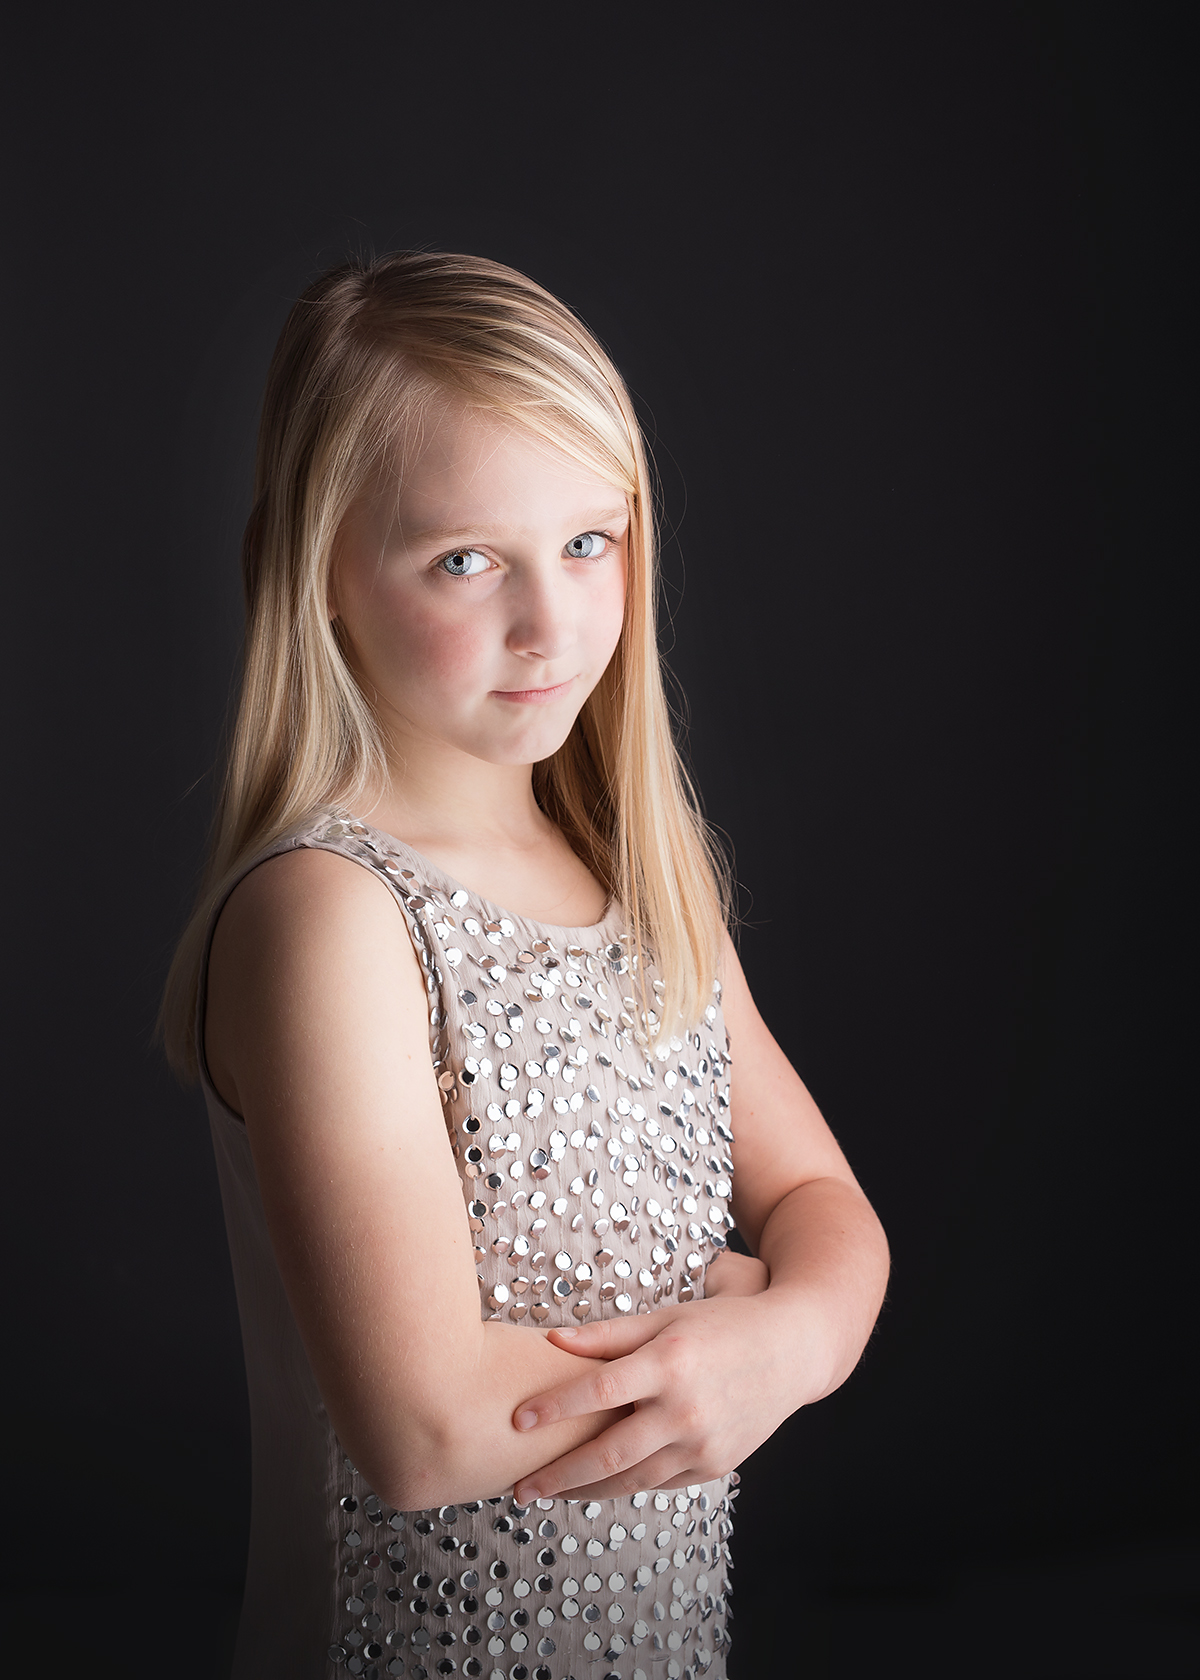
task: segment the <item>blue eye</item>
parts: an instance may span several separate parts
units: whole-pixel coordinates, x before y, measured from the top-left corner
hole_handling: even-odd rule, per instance
[[[469,549],[462,549],[442,558],[438,564],[447,574],[456,577],[469,577],[479,575],[488,568],[490,562],[480,551]]]
[[[596,532],[586,532],[572,539],[565,545],[565,552],[569,557],[586,559],[597,557],[604,549],[610,540],[604,534]]]

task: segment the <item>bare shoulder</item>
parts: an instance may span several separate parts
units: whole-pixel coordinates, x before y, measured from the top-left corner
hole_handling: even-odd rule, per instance
[[[231,1108],[240,1113],[248,1065],[271,1040],[309,1034],[320,1024],[323,1036],[343,1014],[365,1021],[364,1004],[387,1008],[398,1027],[408,1020],[425,1032],[428,1018],[423,980],[400,907],[386,884],[351,859],[307,846],[279,854],[254,868],[230,894],[214,930],[210,957],[205,1026],[206,1059],[214,1085]]]
[[[735,1082],[750,1099],[744,1106],[743,1120],[746,1108],[752,1110],[761,1104],[763,1093],[759,1088],[765,1084],[778,1090],[786,1086],[795,1097],[802,1093],[805,1103],[812,1103],[799,1078],[771,1033],[755,1002],[731,937],[725,932],[720,975],[722,986],[722,1010],[730,1036]]]
[[[736,1039],[749,1031],[766,1030],[751,993],[735,946],[729,931],[724,930],[720,970],[722,1011],[732,1039]]]
[[[351,859],[314,847],[300,847],[274,856],[250,871],[236,886],[224,906],[214,936],[214,954],[219,939],[227,944],[243,940],[255,942],[265,935],[285,940],[298,934],[343,931],[359,921],[396,916],[396,905],[386,885]]]

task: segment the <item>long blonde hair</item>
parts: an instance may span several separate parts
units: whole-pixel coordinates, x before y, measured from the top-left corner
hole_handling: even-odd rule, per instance
[[[542,808],[626,912],[637,951],[652,950],[666,990],[639,1001],[639,1038],[648,1043],[698,1023],[711,999],[728,899],[723,860],[710,839],[673,741],[656,638],[656,541],[651,479],[640,428],[623,380],[599,344],[566,306],[527,277],[498,263],[468,255],[422,252],[346,264],[319,277],[294,304],[271,362],[259,431],[254,502],[243,545],[246,632],[242,686],[205,882],[168,976],[162,1022],[169,1060],[183,1078],[196,1076],[195,1012],[204,942],[213,911],[249,860],[323,805],[354,806],[369,788],[387,785],[387,761],[376,718],[339,645],[327,611],[327,585],[337,531],[351,503],[438,395],[451,394],[536,434],[626,493],[631,509],[625,618],[617,650],[560,750],[534,768],[534,791]]]

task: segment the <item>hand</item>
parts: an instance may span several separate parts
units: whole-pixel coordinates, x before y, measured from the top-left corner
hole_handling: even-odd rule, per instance
[[[770,1280],[770,1274],[765,1262],[730,1249],[726,1249],[717,1254],[708,1264],[704,1277],[704,1291],[706,1299],[755,1296],[766,1290]]]
[[[603,1321],[580,1329],[553,1329],[548,1336],[569,1352],[609,1362],[528,1400],[513,1414],[516,1429],[528,1430],[566,1418],[633,1406],[601,1434],[519,1481],[513,1493],[522,1505],[540,1497],[614,1497],[646,1489],[663,1489],[711,1480],[728,1472],[758,1447],[795,1408],[822,1393],[824,1364],[819,1351],[820,1333],[796,1335],[795,1315],[779,1317],[764,1293],[747,1297],[728,1293],[726,1297],[669,1306],[647,1315]],[[744,1266],[730,1268],[729,1281],[748,1283],[758,1263],[734,1255]]]

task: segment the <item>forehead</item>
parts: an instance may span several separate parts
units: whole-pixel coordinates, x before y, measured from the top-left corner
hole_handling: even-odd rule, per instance
[[[575,514],[624,511],[625,492],[547,440],[526,431],[509,418],[448,400],[428,412],[420,438],[412,440],[397,465],[396,511],[404,529],[465,527],[496,520],[512,527],[554,518],[570,523]]]

